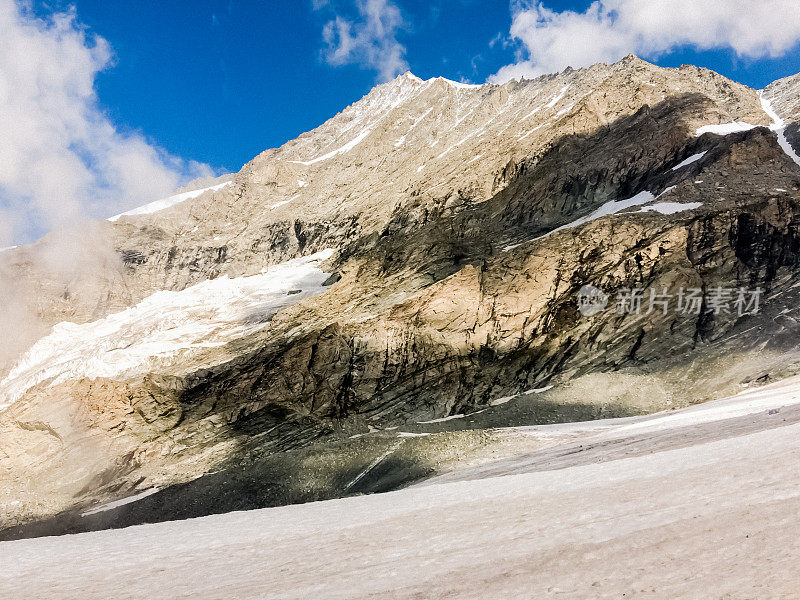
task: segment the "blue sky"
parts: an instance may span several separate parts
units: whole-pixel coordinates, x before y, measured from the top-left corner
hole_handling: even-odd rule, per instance
[[[322,28],[337,14],[356,21],[359,16],[353,1],[314,10],[312,0],[195,0],[188,2],[143,0],[129,3],[101,0],[78,0],[71,2],[39,3],[39,12],[75,5],[79,21],[110,42],[116,62],[97,77],[97,90],[101,103],[117,124],[141,130],[172,153],[234,171],[265,148],[276,146],[319,124],[365,94],[376,82],[376,71],[358,64],[328,65],[323,54]],[[482,83],[505,64],[513,63],[518,44],[508,42],[512,16],[508,0],[396,0],[406,22],[396,38],[405,48],[408,67],[422,78],[440,75]],[[659,56],[655,62],[668,67],[688,63],[707,66],[745,84],[760,87],[779,77],[800,72],[800,52],[796,49],[776,59],[739,58],[729,49],[700,52],[685,48]],[[584,11],[590,3],[553,0],[545,5],[554,10]]]
[[[311,0],[194,0],[190,3],[146,0],[129,3],[98,0],[56,3],[58,9],[74,3],[79,21],[110,42],[115,54],[115,65],[101,73],[97,80],[98,96],[117,124],[140,129],[173,153],[234,170],[265,149],[279,145],[316,126],[368,92],[377,82],[375,70],[354,65],[330,66],[323,57],[322,28],[332,17],[331,10],[313,10]],[[409,27],[397,36],[407,48],[407,61],[412,71],[420,77],[442,76],[483,80],[512,57],[514,52],[489,48],[489,41],[509,27],[511,19],[507,0],[441,2],[410,2],[401,4]],[[345,5],[342,15],[357,12]]]
[[[0,247],[36,239],[45,232],[89,218],[106,217],[168,195],[190,180],[236,170],[259,153],[312,129],[367,93],[374,85],[408,69],[423,78],[440,76],[471,82],[500,81],[617,60],[631,52],[664,66],[699,64],[757,88],[800,71],[800,0],[715,0],[714,4],[688,0],[223,0],[112,0],[0,0],[0,159]]]

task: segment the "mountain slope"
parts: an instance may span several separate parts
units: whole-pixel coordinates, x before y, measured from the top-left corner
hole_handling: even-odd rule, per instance
[[[465,87],[439,79],[423,82],[409,74],[381,86],[325,124],[278,149],[267,150],[242,169],[231,185],[157,213],[123,218],[112,226],[103,224],[65,240],[53,234],[35,247],[18,248],[0,255],[4,280],[16,282],[18,303],[37,306],[37,318],[50,325],[63,320],[86,322],[133,304],[157,290],[176,290],[222,274],[237,276],[253,274],[270,265],[377,231],[409,203],[428,205],[464,198],[483,202],[503,188],[521,163],[539,158],[554,141],[566,135],[588,134],[676,94],[697,93],[699,104],[687,112],[681,125],[690,131],[709,123],[745,121],[761,126],[770,123],[753,91],[713,73],[691,67],[668,71],[630,57],[614,65],[602,65],[519,83]],[[52,254],[63,254],[66,245],[70,255],[83,255],[90,248],[91,259],[60,260],[54,269]]]
[[[0,414],[0,467],[6,472],[1,493],[17,502],[5,525],[83,511],[94,505],[149,489],[209,482],[234,474],[256,490],[246,508],[391,488],[439,472],[443,448],[417,446],[380,476],[350,485],[355,476],[384,453],[393,458],[399,432],[430,433],[420,422],[452,430],[629,415],[711,399],[797,370],[796,327],[800,169],[770,124],[790,116],[785,88],[764,91],[776,114],[768,115],[759,93],[702,68],[661,69],[630,56],[618,63],[501,85],[466,86],[440,79],[422,81],[408,73],[376,90],[312,132],[256,157],[227,185],[154,212],[92,225],[92,237],[72,235],[93,249],[77,270],[53,268],[52,255],[64,240],[56,237],[0,254],[3,279],[17,284],[20,304],[38,297],[36,337],[61,318],[88,325],[59,326],[53,333],[102,330],[131,305],[142,331],[170,333],[170,322],[155,311],[141,311],[159,294],[175,294],[177,305],[223,278],[244,282],[269,268],[283,270],[331,248],[327,261],[316,263],[315,295],[299,299],[288,281],[278,297],[258,297],[212,340],[182,338],[165,356],[134,362],[130,369],[109,369],[112,355],[127,364],[129,337],[95,336],[114,346],[94,348],[101,368],[87,369],[41,357],[59,345],[19,341],[29,354],[9,362],[1,390],[10,406]],[[763,289],[763,311],[742,317],[734,311],[616,314],[615,297],[623,289],[640,288],[645,299],[665,289],[709,289]],[[275,495],[254,484],[269,470],[303,478],[291,457],[319,457],[313,480]],[[576,296],[585,283],[599,287],[613,300],[607,311],[586,318],[577,311]],[[183,508],[215,512],[220,505],[186,495]],[[214,315],[199,313],[197,324],[213,324]],[[464,434],[453,444],[473,443]]]

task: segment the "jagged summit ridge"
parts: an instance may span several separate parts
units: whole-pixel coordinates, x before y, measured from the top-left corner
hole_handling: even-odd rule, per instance
[[[335,168],[349,172],[357,165],[364,171],[373,194],[389,206],[397,203],[391,196],[450,187],[455,179],[481,197],[494,191],[485,182],[511,162],[534,153],[547,142],[565,134],[591,130],[645,104],[654,105],[675,94],[700,92],[719,99],[721,112],[689,124],[694,129],[710,123],[744,121],[759,125],[769,124],[755,93],[747,87],[692,69],[661,69],[633,57],[611,65],[602,64],[527,81],[477,85],[457,84],[438,77],[425,80],[408,73],[373,89],[368,95],[316,129],[274,151],[268,151],[244,169],[255,174],[268,162],[277,161],[267,170],[278,191],[285,186],[286,209],[301,206],[304,195],[314,195],[316,207],[339,211],[341,202],[319,204],[320,188],[315,184],[324,182],[323,197],[331,180],[343,179],[330,171],[320,180],[319,175]],[[311,184],[299,191],[295,184],[299,180]]]

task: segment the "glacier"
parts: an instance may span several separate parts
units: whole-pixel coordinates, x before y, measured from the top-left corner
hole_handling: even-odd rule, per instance
[[[56,325],[48,335],[38,341],[28,350],[0,383],[0,410],[5,409],[33,386],[50,379],[50,386],[72,379],[103,377],[117,379],[152,371],[190,353],[221,346],[263,328],[277,311],[324,291],[323,284],[330,274],[320,270],[320,264],[332,256],[336,250],[327,249],[305,257],[295,259],[270,267],[260,274],[247,277],[229,278],[225,276],[203,282],[180,291],[161,291],[151,295],[132,307],[99,320],[84,324],[65,322]]]

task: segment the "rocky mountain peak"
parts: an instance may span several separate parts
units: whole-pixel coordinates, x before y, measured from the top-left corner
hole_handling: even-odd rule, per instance
[[[106,260],[102,273],[83,275],[97,281],[77,287],[30,264],[31,251],[17,248],[0,254],[22,291],[23,303],[39,295],[36,319],[46,327],[60,321],[85,322],[129,305],[163,289],[180,289],[210,277],[248,275],[307,251],[324,249],[321,230],[343,235],[355,222],[362,232],[380,232],[404,207],[482,203],[500,193],[523,170],[533,167],[557,144],[593,135],[612,124],[630,118],[645,108],[673,104],[675,135],[692,135],[699,127],[732,123],[770,125],[756,92],[723,77],[696,69],[662,69],[632,56],[612,65],[600,63],[591,67],[498,86],[463,84],[441,78],[421,79],[408,72],[374,90],[315,129],[275,149],[267,150],[243,167],[231,184],[200,193],[157,212],[125,216],[109,228],[109,245],[118,245],[123,267]],[[315,233],[294,234],[295,223],[314,224]],[[273,237],[278,229],[286,231],[287,240],[279,243]],[[52,282],[51,291],[41,292],[41,280]],[[776,111],[788,112],[780,100],[775,100]]]
[[[628,67],[654,67],[655,65],[638,57],[635,53],[630,53],[624,57],[615,63],[615,64]]]

